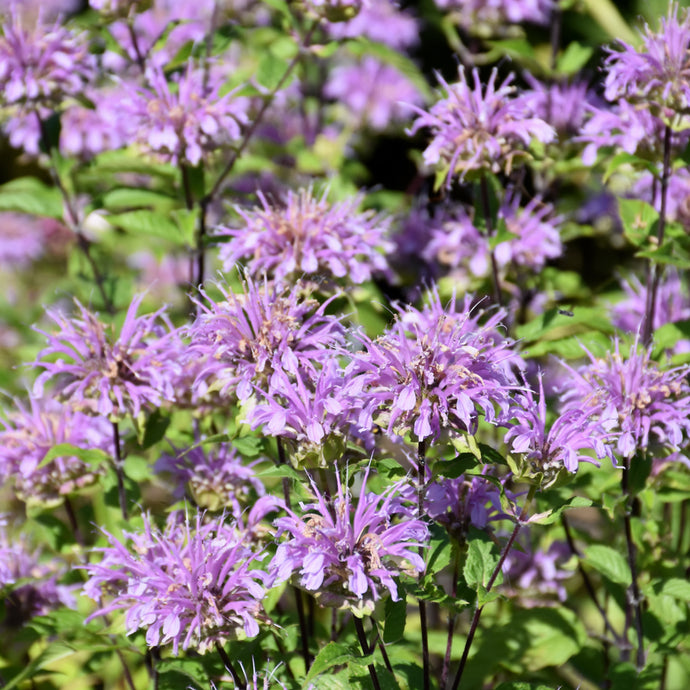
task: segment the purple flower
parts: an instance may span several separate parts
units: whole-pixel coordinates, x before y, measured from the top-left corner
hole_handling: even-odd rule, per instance
[[[0,215],[0,265],[4,269],[24,269],[33,261],[39,258],[44,253],[47,237],[45,223],[33,216],[3,211]]]
[[[155,154],[172,163],[196,166],[212,152],[241,137],[241,126],[248,123],[246,112],[247,103],[245,99],[235,98],[232,92],[219,96],[220,83],[205,84],[203,71],[190,62],[185,70],[179,76],[173,89],[160,68],[150,68],[146,75],[151,89],[141,89],[133,95],[126,105],[127,112],[133,119],[134,137],[145,151]]]
[[[690,17],[686,9],[679,20],[679,6],[672,2],[667,18],[662,18],[659,32],[654,32],[646,25],[641,50],[636,49],[620,40],[621,51],[611,50],[606,62],[605,97],[610,101],[622,99],[648,107],[653,107],[658,114],[670,118],[676,114],[685,113],[690,105]]]
[[[263,424],[263,434],[283,438],[291,449],[290,460],[296,467],[328,467],[345,452],[348,441],[362,435],[358,427],[358,419],[365,404],[357,380],[351,380],[339,366],[334,352],[314,377],[304,370],[299,370],[290,375],[282,370],[276,370],[271,379],[269,389],[260,393],[259,403],[247,412],[247,421],[253,429]]]
[[[636,340],[631,346],[629,355],[625,359],[620,352],[620,341],[616,338],[613,349],[602,360],[587,352],[591,363],[574,370],[565,365],[572,377],[568,387],[561,395],[565,411],[580,410],[600,422],[619,456],[629,459],[638,453],[662,449],[675,451],[685,442],[690,431],[690,387],[687,381],[690,366],[662,370],[651,358],[650,350],[641,348]]]
[[[101,470],[95,465],[89,465],[77,457],[68,455],[60,456],[41,466],[44,457],[54,446],[65,443],[79,448],[109,450],[112,445],[112,430],[104,420],[87,416],[49,399],[30,398],[28,407],[16,399],[14,409],[1,420],[0,441],[0,477],[8,477],[13,480],[15,493],[22,500],[30,504],[55,505],[62,502],[63,497],[96,482]]]
[[[655,330],[666,324],[690,319],[690,298],[686,284],[675,270],[667,269],[663,274],[658,286],[657,301],[653,326]],[[636,333],[640,330],[643,323],[646,311],[647,289],[636,276],[631,276],[626,280],[620,281],[626,297],[612,307],[612,323],[617,328],[630,333]],[[681,348],[673,351],[687,351],[687,342],[682,341],[677,344]]]
[[[365,342],[366,350],[353,356],[350,367],[362,375],[361,387],[370,401],[368,413],[391,434],[402,436],[410,432],[416,440],[436,440],[444,430],[475,433],[480,411],[489,423],[502,423],[509,408],[511,392],[516,382],[510,366],[515,357],[510,350],[511,342],[496,331],[505,313],[497,311],[481,325],[485,312],[471,309],[471,298],[467,296],[459,313],[454,298],[444,310],[437,293],[433,293],[431,305],[421,311],[411,308],[406,311],[400,310],[396,320],[383,336],[374,341]],[[359,423],[363,429],[371,426],[364,412]]]
[[[15,541],[11,540],[4,526],[0,524],[0,589],[2,606],[4,614],[3,625],[12,628],[19,628],[27,621],[36,616],[45,615],[62,606],[74,608],[76,603],[70,587],[57,584],[57,579],[61,573],[54,557],[48,562],[41,562],[39,550],[31,550],[24,537]]]
[[[382,43],[396,50],[403,50],[419,42],[419,28],[417,20],[411,15],[400,10],[397,3],[392,0],[363,0],[361,9],[353,19],[328,26],[329,34],[336,39],[365,37],[378,43]]]
[[[311,188],[296,193],[288,192],[284,204],[272,204],[259,192],[262,208],[246,210],[238,207],[237,211],[244,223],[241,227],[223,230],[221,234],[233,239],[221,246],[220,255],[225,271],[231,271],[237,261],[244,260],[250,274],[256,277],[265,274],[280,281],[290,282],[303,276],[319,277],[326,276],[336,279],[344,279],[351,283],[361,283],[370,279],[374,272],[386,273],[388,265],[385,255],[393,248],[387,237],[390,222],[388,218],[371,211],[357,211],[363,196],[356,196],[346,201],[332,204],[328,202],[326,191],[317,199]]]
[[[599,149],[605,147],[616,147],[626,152],[659,161],[663,154],[664,122],[646,109],[641,109],[623,100],[611,109],[601,109],[590,107],[591,116],[585,124],[576,140],[588,143],[583,152],[582,161],[586,166],[594,165]],[[690,140],[690,134],[686,131],[672,132],[671,145],[674,151],[683,150]]]
[[[58,23],[51,26],[44,25],[39,17],[31,31],[22,25],[29,20],[13,10],[8,23],[2,25],[0,39],[0,91],[2,95],[2,105],[22,106],[27,117],[31,110],[41,107],[54,107],[66,97],[79,95],[85,85],[95,79],[95,64],[83,34],[75,34]]]
[[[551,543],[547,551],[539,550],[533,550],[530,546],[524,552],[514,547],[509,553],[503,565],[504,583],[503,589],[508,591],[511,595],[523,599],[525,605],[544,606],[544,597],[556,595],[560,602],[564,602],[566,598],[566,591],[562,583],[573,575],[572,570],[566,570],[562,567],[570,558],[572,553],[568,545],[564,542],[555,541]]]
[[[178,500],[183,498],[188,488],[196,504],[201,508],[215,511],[227,509],[237,521],[249,503],[257,497],[265,496],[266,490],[262,483],[257,477],[251,465],[244,465],[239,455],[232,445],[223,443],[206,449],[201,446],[178,452],[173,455],[165,454],[156,462],[155,472],[171,474],[176,481],[174,496]]]
[[[318,362],[333,357],[332,348],[344,344],[344,329],[339,319],[325,313],[332,299],[321,304],[305,295],[305,286],[298,282],[291,288],[253,282],[250,278],[246,278],[241,294],[230,292],[222,285],[216,285],[223,299],[217,302],[205,294],[205,300],[200,303],[201,313],[187,331],[190,341],[183,363],[189,361],[198,363],[195,387],[201,387],[200,394],[205,396],[216,390],[222,397],[232,394],[242,401],[252,395],[255,389],[268,390],[273,373],[278,369],[294,376],[300,368],[316,375]]]
[[[515,454],[524,455],[528,471],[541,477],[545,486],[557,479],[562,469],[572,473],[577,471],[580,462],[596,463],[592,458],[580,451],[594,449],[599,459],[611,454],[604,444],[606,433],[599,423],[589,412],[575,407],[564,410],[547,428],[547,410],[541,374],[539,380],[539,399],[535,399],[533,392],[527,387],[519,393],[512,411],[516,421],[508,430],[505,436],[505,444],[511,444],[511,451]]]
[[[260,558],[246,547],[231,528],[220,519],[204,522],[200,513],[191,520],[172,513],[163,532],[152,526],[150,517],[145,516],[143,533],[125,533],[126,544],[105,532],[110,546],[94,549],[103,554],[102,561],[85,566],[90,577],[84,586],[84,594],[99,602],[104,593],[110,595],[112,601],[91,614],[87,620],[118,610],[124,610],[127,635],[139,629],[146,630],[146,641],[149,646],[172,644],[173,655],[190,647],[202,653],[230,639],[255,637],[259,632],[259,622],[264,619],[261,602],[268,579],[265,572],[251,567]]]
[[[393,123],[407,117],[409,108],[408,104],[421,105],[423,101],[422,95],[417,87],[397,69],[370,56],[366,56],[360,62],[344,64],[334,68],[324,87],[324,94],[349,110],[347,120],[354,128],[368,126],[375,130],[383,130]]]
[[[514,237],[497,245],[495,249],[495,257],[499,266],[506,269],[512,268],[518,271],[541,271],[548,260],[557,258],[562,254],[563,248],[558,230],[563,218],[554,215],[553,205],[543,202],[538,196],[532,199],[522,208],[519,193],[508,194],[497,216],[505,223],[507,229]]]
[[[470,526],[481,530],[487,528],[489,522],[505,517],[501,510],[500,492],[496,486],[482,477],[466,478],[462,475],[457,478],[449,479],[439,478],[427,484],[424,506],[425,513],[433,520],[443,525],[453,537],[459,541],[465,541]]]
[[[165,400],[173,400],[172,375],[177,365],[166,356],[166,332],[169,328],[162,309],[148,315],[136,317],[136,313],[145,295],[140,295],[132,300],[119,334],[75,300],[80,316],[70,318],[50,308],[46,312],[60,330],[54,333],[48,333],[37,328],[48,340],[48,346],[38,354],[36,365],[46,370],[35,381],[34,395],[41,398],[46,381],[55,381],[57,397],[70,403],[74,409],[83,411],[89,414],[106,416],[115,422],[130,414],[136,419],[144,408],[158,406]]]
[[[587,106],[592,99],[587,83],[583,81],[543,83],[528,73],[523,76],[532,89],[523,91],[521,96],[526,105],[533,115],[544,120],[556,130],[562,143],[567,143],[569,138],[578,133],[583,125],[587,114]]]
[[[474,88],[468,82],[462,66],[459,71],[460,81],[450,86],[439,76],[447,96],[439,101],[427,112],[412,106],[419,116],[408,133],[413,134],[423,128],[430,128],[433,138],[423,155],[425,165],[441,167],[448,187],[454,175],[458,175],[462,181],[468,173],[478,172],[509,173],[516,158],[530,158],[526,150],[534,139],[547,144],[555,139],[555,130],[543,120],[532,115],[524,99],[515,96],[515,88],[511,86],[512,74],[496,89],[497,69],[493,70],[484,90],[476,68],[472,73]]]
[[[469,31],[477,32],[479,28],[486,30],[485,28],[502,30],[505,23],[513,23],[530,22],[538,24],[548,24],[554,4],[554,0],[435,0],[436,5],[441,9],[452,10],[454,17],[462,27]]]
[[[426,565],[416,549],[428,540],[428,530],[423,521],[414,518],[414,507],[396,495],[402,485],[392,485],[381,495],[366,491],[367,470],[363,478],[359,496],[356,501],[343,485],[337,472],[337,494],[331,499],[321,494],[312,482],[316,502],[302,506],[302,516],[288,509],[288,516],[276,520],[277,537],[288,533],[289,539],[280,543],[270,566],[279,582],[294,576],[299,586],[313,593],[321,605],[350,608],[357,616],[368,615],[386,588],[395,602],[400,599],[394,578],[402,572],[422,573]]]

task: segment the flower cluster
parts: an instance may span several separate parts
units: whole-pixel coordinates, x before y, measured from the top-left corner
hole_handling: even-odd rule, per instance
[[[282,370],[294,376],[301,368],[316,376],[317,363],[332,356],[332,349],[344,343],[344,329],[339,319],[326,313],[330,300],[321,305],[304,294],[305,288],[298,282],[290,289],[264,283],[256,283],[247,277],[241,294],[230,292],[221,285],[216,286],[224,299],[217,302],[208,297],[201,304],[201,313],[186,331],[191,341],[185,352],[184,364],[197,362],[195,386],[202,386],[205,391],[218,391],[221,396],[236,395],[239,400],[246,400],[256,389],[268,391],[275,371]]]
[[[64,98],[79,95],[85,85],[95,78],[95,63],[83,35],[73,33],[58,23],[47,27],[39,20],[32,31],[25,28],[20,14],[14,11],[9,22],[3,25],[0,34],[0,91],[2,95],[1,105],[16,105],[34,109],[46,107],[51,108],[60,103]]]
[[[321,605],[334,607],[347,607],[360,617],[371,612],[376,601],[381,598],[383,589],[387,589],[394,601],[400,599],[395,578],[403,571],[424,572],[424,561],[416,550],[428,540],[428,530],[424,522],[414,517],[414,508],[396,496],[402,486],[392,485],[381,496],[366,490],[368,470],[362,480],[362,487],[356,502],[337,474],[337,494],[329,499],[312,484],[316,502],[305,505],[301,516],[288,509],[288,516],[274,521],[278,529],[277,538],[286,533],[290,538],[280,543],[271,565],[279,582],[295,575],[297,584],[315,595]]]
[[[236,450],[230,444],[220,444],[207,450],[200,446],[179,452],[174,455],[164,454],[155,465],[156,472],[171,474],[176,481],[174,497],[180,499],[184,497],[187,487],[196,504],[202,508],[214,511],[227,509],[235,519],[239,519],[245,509],[255,497],[265,496],[266,490],[262,483],[257,477],[252,467],[244,465]]]
[[[68,455],[56,457],[46,464],[41,464],[49,451],[55,446],[65,443],[80,448],[110,450],[113,432],[104,420],[87,416],[49,399],[30,398],[28,407],[20,401],[15,401],[15,409],[0,422],[4,428],[0,431],[0,477],[13,479],[15,493],[24,502],[51,505],[61,502],[63,497],[77,490],[91,485],[97,481],[100,469],[95,465],[89,465],[77,457]]]
[[[139,318],[136,314],[144,295],[140,295],[132,300],[119,334],[115,336],[114,329],[101,322],[96,314],[92,313],[75,300],[79,313],[78,317],[70,318],[55,310],[48,308],[47,313],[59,329],[51,334],[36,328],[48,339],[48,345],[39,353],[36,364],[45,370],[37,379],[34,386],[34,394],[41,398],[46,381],[54,381],[58,398],[69,402],[73,408],[90,414],[107,416],[115,421],[131,414],[135,419],[146,406],[159,406],[163,400],[173,400],[172,374],[177,364],[166,356],[168,323],[164,318],[164,308]]]
[[[241,126],[248,123],[245,99],[235,98],[232,92],[219,96],[220,84],[207,84],[203,70],[189,63],[186,70],[181,73],[173,89],[160,68],[151,68],[147,74],[150,89],[141,89],[133,95],[126,108],[133,119],[132,129],[136,140],[145,150],[176,164],[197,166],[208,154],[241,137]]]
[[[555,137],[555,130],[541,118],[533,116],[525,100],[515,94],[511,74],[497,87],[497,70],[493,70],[485,88],[481,84],[478,71],[474,69],[472,73],[473,86],[468,82],[464,69],[460,67],[458,83],[450,85],[439,77],[447,96],[439,101],[427,112],[414,108],[419,115],[410,131],[410,135],[423,128],[431,129],[432,141],[423,154],[424,162],[430,166],[441,165],[448,188],[455,174],[462,180],[470,173],[491,171],[509,173],[516,158],[529,157],[526,150],[534,140],[549,144]]]
[[[223,230],[223,235],[233,238],[221,246],[220,255],[226,271],[231,270],[237,261],[245,260],[250,275],[257,276],[265,274],[285,282],[303,277],[328,277],[358,284],[370,279],[374,272],[387,272],[386,252],[393,248],[387,237],[390,219],[372,211],[358,211],[361,201],[359,196],[343,202],[330,204],[326,192],[317,198],[310,187],[297,193],[288,192],[284,204],[270,204],[260,191],[258,195],[263,207],[255,209],[236,209],[243,222],[241,227]]]
[[[255,637],[259,632],[259,624],[264,618],[261,601],[269,578],[264,571],[250,568],[258,557],[245,546],[232,528],[220,519],[204,521],[199,513],[192,519],[172,513],[164,532],[155,528],[145,515],[143,533],[126,533],[125,537],[131,546],[107,534],[109,546],[96,549],[104,555],[99,563],[86,565],[89,578],[84,586],[84,593],[97,602],[106,593],[112,600],[90,615],[90,619],[117,610],[125,610],[126,633],[131,634],[139,629],[146,630],[146,641],[149,646],[172,644],[173,655],[192,647],[202,653],[229,639]]]
[[[690,386],[687,380],[690,366],[663,370],[652,360],[650,350],[638,347],[637,340],[632,344],[627,358],[620,354],[620,341],[615,339],[612,350],[602,360],[589,353],[590,363],[575,370],[569,368],[572,378],[562,396],[565,412],[580,410],[596,419],[608,433],[608,440],[614,445],[619,456],[628,459],[639,453],[661,449],[676,451],[690,433]]]
[[[517,384],[509,366],[515,355],[510,351],[511,342],[496,330],[505,314],[498,310],[482,324],[483,311],[471,308],[471,298],[467,297],[459,312],[454,298],[444,310],[436,293],[430,306],[421,311],[414,309],[400,310],[397,319],[384,335],[374,341],[365,341],[365,351],[355,355],[350,366],[362,376],[361,386],[370,401],[363,413],[360,426],[367,429],[371,426],[364,413],[374,416],[375,420],[391,434],[404,435],[411,432],[418,441],[437,440],[444,430],[475,433],[480,411],[491,424],[504,422],[510,405],[511,391]]]
[[[63,606],[72,608],[76,605],[71,587],[57,584],[59,574],[54,561],[50,564],[41,562],[39,550],[31,550],[24,539],[15,541],[11,540],[3,524],[0,528],[0,592],[4,598],[0,600],[4,610],[3,625],[12,628],[19,628],[28,620],[36,616],[43,615]]]

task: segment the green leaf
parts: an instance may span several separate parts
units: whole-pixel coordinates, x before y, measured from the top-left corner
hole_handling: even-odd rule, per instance
[[[683,320],[673,323],[665,324],[655,331],[653,341],[654,348],[653,357],[658,359],[665,350],[674,348],[681,340],[690,340],[690,320]]]
[[[178,243],[185,239],[177,224],[166,215],[153,211],[144,209],[107,216],[107,221],[131,234],[163,238]]]
[[[639,199],[626,199],[618,198],[618,207],[624,231],[624,235],[633,246],[638,247],[646,244],[653,229],[658,220],[659,215],[655,208],[650,204]]]
[[[451,479],[459,477],[468,471],[475,469],[478,463],[477,458],[471,453],[461,453],[452,460],[439,461],[434,464],[433,473],[435,477],[438,476]]]
[[[301,474],[290,465],[280,465],[267,468],[257,473],[257,476],[263,478],[281,478],[285,477],[290,478],[300,483],[304,483],[305,479],[303,475]]]
[[[394,602],[390,597],[386,600],[384,612],[383,637],[384,643],[395,643],[403,637],[406,625],[407,604],[404,598]]]
[[[612,548],[602,544],[593,544],[586,548],[584,556],[584,561],[608,579],[617,584],[625,586],[629,586],[632,580],[630,570],[628,564],[623,556],[617,551]]]
[[[111,212],[128,211],[143,208],[149,208],[158,211],[168,211],[178,204],[177,200],[161,193],[146,189],[140,188],[118,188],[106,193],[103,198],[103,208]]]
[[[273,91],[277,87],[287,71],[288,65],[287,61],[278,57],[270,51],[263,54],[259,62],[256,75],[257,82],[263,86],[269,91]]]
[[[518,339],[529,342],[540,340],[561,340],[579,333],[589,332],[596,330],[605,333],[612,333],[613,329],[610,320],[602,308],[580,307],[573,309],[573,316],[562,314],[558,308],[551,308],[531,321],[518,327],[516,333]],[[580,356],[582,356],[582,351],[580,346]]]
[[[679,241],[669,240],[664,242],[662,246],[653,250],[643,251],[639,251],[634,255],[639,258],[645,258],[660,264],[671,265],[683,270],[690,269],[690,253]]]
[[[690,602],[690,582],[687,580],[679,578],[670,578],[664,582],[661,591],[661,593],[679,600]]]
[[[42,670],[52,663],[77,653],[77,650],[65,643],[60,641],[54,641],[47,646],[40,655],[27,664],[25,668],[18,674],[2,686],[4,690],[10,690],[24,681],[33,677],[37,672]]]
[[[141,445],[144,450],[149,448],[163,439],[171,421],[170,417],[164,414],[157,408],[145,421],[143,436],[141,440]]]
[[[139,455],[131,454],[125,458],[124,465],[124,472],[126,476],[134,482],[139,483],[150,479],[152,473],[150,464],[146,458]]]
[[[481,457],[484,462],[488,464],[494,464],[507,465],[507,461],[505,457],[494,448],[484,443],[479,443],[478,446],[481,452]]]
[[[335,666],[346,664],[354,660],[355,655],[351,649],[345,644],[333,642],[329,642],[319,653],[314,660],[308,674],[304,680],[302,686],[303,690],[308,690],[314,679],[329,669]]]
[[[59,191],[54,188],[47,186],[39,180],[31,177],[22,177],[7,183],[0,188],[0,211],[9,211],[23,213],[43,217],[62,219],[63,215],[63,201]]]
[[[569,75],[573,75],[579,72],[589,60],[593,53],[593,48],[588,46],[584,46],[573,40],[567,47],[563,53],[558,57],[557,64],[557,71],[562,74]]]
[[[564,511],[573,508],[577,508],[588,507],[592,505],[592,501],[584,497],[575,496],[565,504],[554,510],[551,510],[543,516],[536,519],[530,519],[529,522],[534,524],[547,525],[552,524],[558,520]]]
[[[52,447],[46,454],[37,467],[40,468],[45,466],[58,457],[76,457],[86,464],[97,466],[109,460],[110,456],[104,451],[99,449],[93,449],[81,448],[68,443],[63,443]]]
[[[263,442],[261,438],[254,436],[245,436],[243,437],[232,439],[232,444],[238,451],[242,455],[247,458],[253,458],[258,456],[263,451]]]
[[[478,590],[479,586],[486,587],[498,562],[498,555],[493,552],[493,543],[489,540],[484,541],[478,538],[470,540],[463,574],[466,582],[469,587]]]

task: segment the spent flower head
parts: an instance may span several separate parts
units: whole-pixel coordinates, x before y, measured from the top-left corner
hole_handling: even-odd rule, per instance
[[[556,136],[554,129],[542,119],[534,116],[523,98],[515,95],[512,73],[497,87],[497,69],[493,70],[485,87],[481,83],[477,68],[472,71],[472,85],[468,81],[463,67],[459,71],[460,81],[449,86],[440,76],[438,78],[447,94],[427,111],[411,106],[419,115],[408,133],[413,134],[423,128],[430,128],[432,141],[423,153],[424,164],[437,167],[443,174],[448,188],[456,175],[461,181],[470,173],[510,173],[515,159],[531,157],[526,151],[534,140],[549,144]]]
[[[363,476],[359,497],[355,500],[336,472],[337,492],[332,498],[321,493],[312,482],[316,502],[302,505],[302,515],[288,509],[288,516],[276,519],[277,537],[286,534],[288,539],[280,543],[270,566],[279,582],[294,576],[297,585],[314,594],[320,604],[331,607],[348,608],[357,616],[369,615],[386,589],[395,602],[400,599],[395,578],[403,572],[420,573],[424,571],[424,561],[417,548],[426,544],[429,532],[424,522],[414,517],[415,511],[413,504],[397,496],[402,484],[391,485],[381,496],[366,490],[369,469]]]
[[[79,315],[70,318],[51,308],[46,312],[59,329],[51,333],[35,329],[47,338],[48,344],[38,355],[36,365],[44,369],[35,382],[34,394],[41,398],[46,382],[53,381],[58,398],[69,402],[73,408],[90,414],[107,416],[115,422],[129,415],[137,418],[144,408],[158,406],[164,401],[173,401],[172,377],[177,364],[165,356],[167,352],[166,335],[170,326],[164,315],[164,309],[142,316],[135,315],[145,295],[139,295],[132,300],[119,333],[75,300]]]
[[[118,610],[124,610],[127,635],[141,629],[146,631],[146,642],[149,647],[172,644],[173,655],[190,648],[202,653],[230,639],[255,637],[259,632],[259,623],[265,619],[261,602],[265,595],[268,578],[265,572],[250,567],[260,558],[246,547],[233,528],[221,518],[204,521],[202,514],[198,513],[192,517],[172,513],[164,530],[158,530],[146,514],[142,533],[125,533],[124,543],[106,533],[109,545],[95,550],[103,555],[101,561],[84,566],[90,576],[84,586],[84,593],[97,602],[106,594],[111,600],[89,616],[88,620]]]
[[[327,278],[359,284],[370,279],[375,272],[384,273],[389,269],[385,255],[393,248],[387,237],[390,219],[371,210],[358,211],[363,198],[359,195],[342,202],[330,203],[327,199],[327,191],[317,197],[311,187],[295,193],[289,190],[283,203],[271,203],[259,192],[261,207],[253,209],[235,208],[242,221],[241,227],[223,230],[222,234],[233,238],[221,246],[220,255],[226,271],[232,270],[237,261],[243,261],[251,275],[257,277],[265,274],[279,281],[291,282],[302,277]]]

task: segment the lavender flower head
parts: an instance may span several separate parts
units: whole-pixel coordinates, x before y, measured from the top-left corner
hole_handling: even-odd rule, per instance
[[[645,29],[642,48],[638,50],[620,40],[621,50],[611,50],[606,62],[605,97],[610,101],[621,99],[654,109],[655,113],[670,119],[676,114],[685,113],[690,105],[690,16],[686,9],[679,19],[679,5],[672,3],[667,18],[661,18],[661,26],[658,32],[653,32],[648,25]]]
[[[595,450],[599,459],[610,455],[610,451],[604,444],[606,433],[599,422],[589,412],[575,407],[564,410],[551,424],[547,423],[546,397],[544,393],[542,376],[539,375],[539,396],[537,400],[528,386],[518,394],[513,412],[516,421],[508,430],[505,436],[505,443],[510,445],[512,453],[524,456],[524,466],[523,473],[537,477],[543,486],[548,486],[556,481],[564,469],[571,473],[576,473],[580,462],[597,463],[592,457],[581,452],[585,450]]]
[[[40,16],[32,30],[24,27],[25,18],[21,17],[19,12],[13,10],[9,22],[3,25],[0,31],[0,104],[23,106],[28,110],[40,107],[54,107],[66,97],[79,95],[85,85],[95,78],[95,62],[83,35],[74,33],[57,23],[52,26],[43,25]]]
[[[0,524],[0,592],[3,597],[0,601],[4,610],[4,618],[3,625],[12,628],[19,628],[27,621],[36,616],[45,615],[63,606],[74,608],[76,603],[70,587],[57,584],[60,573],[54,557],[48,562],[42,562],[40,552],[30,548],[25,539],[12,540],[8,534],[4,525]]]
[[[474,33],[492,33],[498,30],[502,31],[506,23],[518,24],[524,22],[529,22],[539,24],[548,24],[554,4],[554,0],[435,0],[436,5],[442,9],[453,11],[453,16],[463,28]]]
[[[237,521],[251,501],[265,495],[266,491],[261,481],[257,478],[252,466],[244,465],[239,455],[232,445],[223,443],[205,450],[203,446],[189,449],[172,455],[164,454],[156,464],[155,469],[157,473],[170,473],[176,481],[174,496],[178,500],[183,498],[188,488],[195,502],[199,507],[213,511],[227,510]]]
[[[297,467],[328,467],[346,451],[347,442],[363,435],[358,426],[358,419],[365,402],[357,381],[350,379],[336,361],[336,352],[325,362],[315,378],[303,369],[289,376],[284,370],[275,370],[267,391],[261,391],[257,405],[249,410],[246,421],[254,428],[264,424],[263,433],[284,439],[290,451],[290,461]],[[373,443],[368,449],[373,450]]]
[[[571,558],[572,553],[567,543],[554,541],[547,550],[533,550],[529,547],[524,552],[514,547],[509,553],[503,565],[504,583],[503,589],[507,591],[512,596],[521,598],[526,606],[544,606],[549,597],[556,596],[560,602],[565,602],[567,594],[562,582],[572,577],[573,571],[564,569],[563,565]]]
[[[86,595],[98,602],[105,593],[112,600],[90,615],[87,620],[118,610],[124,610],[127,635],[141,629],[146,631],[146,642],[150,647],[171,644],[173,655],[190,648],[202,653],[230,639],[255,637],[259,632],[259,622],[265,619],[261,603],[268,580],[265,572],[250,567],[260,558],[244,545],[230,525],[225,525],[222,519],[203,521],[200,513],[191,519],[172,514],[165,529],[161,531],[152,526],[150,517],[144,516],[143,533],[125,533],[125,543],[106,533],[110,545],[94,550],[103,553],[102,561],[85,566],[89,576],[83,590]]]
[[[334,67],[324,88],[324,96],[335,100],[338,105],[347,109],[346,122],[354,128],[367,126],[375,130],[383,130],[392,124],[406,118],[408,114],[409,104],[422,105],[424,99],[418,88],[397,69],[371,56],[366,56],[360,62],[344,64]]]
[[[270,204],[261,192],[257,193],[263,207],[249,210],[235,208],[243,221],[242,227],[222,231],[233,239],[221,246],[220,255],[225,272],[231,270],[237,261],[245,261],[249,273],[255,277],[265,274],[279,281],[291,282],[303,276],[321,277],[326,276],[336,280],[344,279],[351,283],[361,283],[370,279],[374,272],[386,273],[388,267],[385,254],[393,249],[387,237],[390,219],[372,211],[357,211],[363,197],[356,196],[346,201],[332,204],[327,201],[327,191],[317,198],[310,187],[297,193],[288,192],[284,204]]]
[[[21,500],[30,504],[55,505],[61,503],[64,497],[97,481],[101,470],[95,465],[89,465],[77,457],[68,455],[60,456],[41,466],[44,457],[56,445],[67,443],[79,448],[109,450],[112,444],[112,430],[104,420],[87,416],[49,399],[30,398],[28,407],[16,400],[14,411],[10,412],[0,422],[0,477],[13,479],[15,493]]]
[[[437,440],[444,430],[459,432],[476,432],[480,412],[489,423],[502,423],[509,408],[512,388],[517,384],[509,366],[515,355],[510,351],[511,342],[499,335],[497,328],[505,313],[497,311],[482,324],[483,310],[471,310],[471,298],[467,297],[457,313],[455,298],[444,310],[436,293],[431,304],[421,312],[415,309],[401,310],[394,324],[378,340],[365,343],[366,350],[355,355],[350,366],[362,375],[362,390],[366,392],[370,400],[368,411],[391,434],[402,436],[410,432],[417,441]],[[365,429],[372,425],[363,413],[360,426]]]
[[[361,491],[356,502],[337,474],[337,494],[330,500],[312,483],[316,501],[302,506],[303,515],[288,509],[288,516],[276,520],[277,536],[289,535],[288,540],[280,543],[270,566],[279,582],[294,576],[297,585],[314,594],[320,604],[331,607],[348,608],[359,617],[370,614],[386,589],[395,602],[400,599],[394,578],[402,572],[421,573],[426,567],[416,548],[424,545],[428,538],[428,530],[424,522],[414,517],[414,507],[396,495],[402,485],[392,485],[381,495],[366,491],[368,469],[363,478]]]
[[[196,166],[212,152],[241,137],[241,126],[248,123],[245,99],[235,98],[232,92],[219,96],[220,83],[205,85],[203,71],[190,62],[184,72],[180,75],[173,89],[160,68],[152,68],[146,73],[150,89],[140,89],[130,100],[127,109],[133,118],[136,141],[147,151],[175,164]]]
[[[662,370],[651,358],[650,350],[638,347],[637,339],[631,346],[629,354],[626,358],[620,353],[620,341],[616,338],[613,349],[602,360],[587,352],[591,362],[575,370],[565,365],[572,377],[562,396],[565,411],[580,410],[598,420],[608,434],[608,441],[615,445],[616,454],[628,460],[638,453],[662,450],[677,451],[687,439],[690,432],[690,387],[687,380],[690,366]]]
[[[344,329],[339,319],[325,313],[331,299],[320,305],[306,294],[304,286],[298,282],[290,288],[258,283],[247,277],[241,294],[231,292],[221,285],[216,285],[223,299],[215,301],[208,296],[201,304],[201,313],[187,331],[191,342],[184,357],[192,361],[197,361],[199,370],[194,385],[203,389],[200,394],[216,391],[222,396],[236,395],[240,402],[250,397],[256,389],[268,390],[275,370],[282,370],[293,376],[301,368],[316,375],[317,363],[332,356],[332,348],[344,344]]]
[[[50,333],[35,329],[47,338],[48,344],[38,355],[36,365],[44,369],[35,382],[34,395],[41,398],[46,381],[55,382],[58,399],[70,402],[73,408],[90,414],[106,416],[115,422],[129,415],[137,418],[144,408],[158,406],[165,400],[173,400],[172,375],[177,364],[165,356],[167,351],[165,333],[170,326],[163,317],[164,309],[142,316],[135,315],[144,295],[140,295],[132,300],[119,334],[75,300],[79,313],[77,317],[70,318],[50,308],[46,312],[58,327],[58,332]]]
[[[462,476],[450,479],[442,478],[427,483],[424,504],[425,513],[433,520],[443,525],[454,538],[461,542],[465,540],[470,527],[482,530],[487,528],[490,521],[501,519],[504,515],[501,510],[500,493],[497,487],[482,477],[468,477]]]
[[[459,72],[460,81],[450,86],[439,76],[447,96],[439,101],[427,112],[412,106],[419,116],[408,133],[413,134],[423,128],[431,129],[432,141],[423,153],[425,165],[439,167],[449,188],[453,177],[457,175],[461,181],[469,174],[487,172],[510,174],[515,158],[530,158],[526,150],[534,140],[547,144],[555,139],[555,130],[541,118],[534,117],[524,99],[515,95],[515,88],[511,86],[513,75],[509,75],[501,85],[496,88],[497,70],[493,70],[485,88],[481,85],[478,70],[472,72],[473,88],[468,82],[462,66]]]

